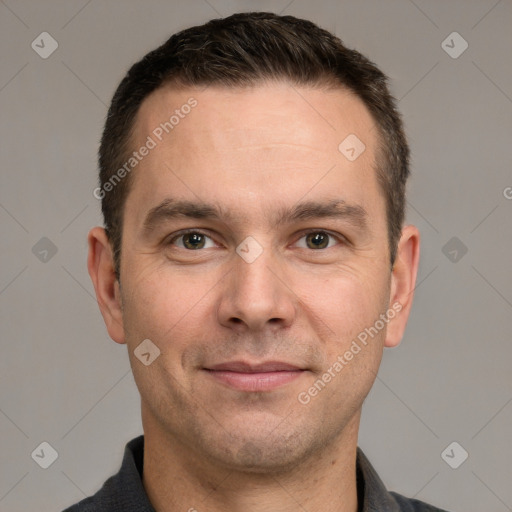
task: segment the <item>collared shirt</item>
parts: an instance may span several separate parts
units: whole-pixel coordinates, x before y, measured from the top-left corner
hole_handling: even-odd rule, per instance
[[[143,456],[144,450],[144,436],[139,436],[128,443],[125,448],[124,456],[120,471],[106,481],[101,489],[93,496],[87,498],[68,508],[63,512],[156,512],[149,500],[142,483]],[[359,447],[356,460],[357,476],[357,484],[360,512],[447,512],[440,509],[414,499],[409,499],[392,492],[388,492],[374,469]]]

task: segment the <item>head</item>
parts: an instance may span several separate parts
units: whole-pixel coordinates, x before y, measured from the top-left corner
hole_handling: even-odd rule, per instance
[[[345,47],[338,38],[308,21],[266,13],[244,13],[181,31],[133,66],[118,87],[109,110],[100,149],[100,187],[95,194],[101,198],[106,229],[96,228],[89,234],[89,269],[109,333],[116,342],[128,344],[134,375],[141,394],[145,429],[162,432],[217,464],[257,471],[290,467],[348,431],[354,434],[361,406],[375,378],[383,348],[400,343],[410,308],[418,261],[418,231],[412,226],[403,227],[406,181],[409,173],[408,150],[400,118],[386,84],[386,76],[361,54]],[[218,378],[213,367],[237,360],[256,365],[280,360],[300,369],[294,379],[275,388],[249,392]],[[158,357],[147,366],[137,358],[137,347],[148,338]]]

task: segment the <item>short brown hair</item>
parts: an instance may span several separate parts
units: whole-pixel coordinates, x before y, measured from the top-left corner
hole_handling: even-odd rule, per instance
[[[226,18],[212,20],[203,25],[188,28],[174,35],[131,67],[114,94],[105,125],[99,152],[99,174],[101,191],[128,159],[133,148],[129,147],[137,113],[144,99],[162,85],[170,83],[180,87],[217,85],[229,87],[241,87],[255,85],[267,80],[289,81],[292,85],[342,87],[351,91],[363,101],[378,126],[380,138],[376,166],[377,178],[385,196],[391,266],[393,265],[404,218],[405,202],[405,186],[409,173],[409,150],[403,129],[402,120],[387,86],[387,77],[370,61],[357,51],[345,47],[339,38],[309,21],[265,12],[236,13]],[[105,229],[113,250],[115,270],[118,278],[120,274],[120,256],[124,206],[132,178],[127,176],[101,195]]]

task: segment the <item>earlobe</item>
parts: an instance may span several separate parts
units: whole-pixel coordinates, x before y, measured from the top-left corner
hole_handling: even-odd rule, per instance
[[[113,257],[110,243],[104,229],[100,227],[96,227],[91,229],[88,235],[88,245],[89,249],[88,258],[88,271],[94,286],[97,300],[99,307],[108,331],[111,338],[118,343],[125,343],[125,338],[122,317],[122,308],[119,284],[115,275]]]
[[[420,245],[420,237],[418,229],[415,226],[409,225],[403,228],[397,251],[396,259],[393,267],[391,280],[390,295],[390,308],[394,309],[397,313],[389,323],[387,329],[385,343],[385,347],[394,347],[399,345],[403,336],[412,305],[418,267],[419,263]]]

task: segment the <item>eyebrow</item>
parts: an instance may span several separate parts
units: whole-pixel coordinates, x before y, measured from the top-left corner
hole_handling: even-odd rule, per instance
[[[301,220],[305,220],[325,218],[342,219],[362,230],[367,229],[367,211],[360,205],[349,204],[343,200],[339,199],[325,202],[313,201],[300,202],[291,208],[282,208],[272,215],[272,225],[278,225],[289,224]],[[148,236],[161,225],[168,221],[180,218],[222,220],[227,221],[236,219],[240,220],[240,216],[234,214],[222,207],[214,204],[185,200],[179,200],[171,198],[167,198],[148,212],[143,224],[143,234]]]

